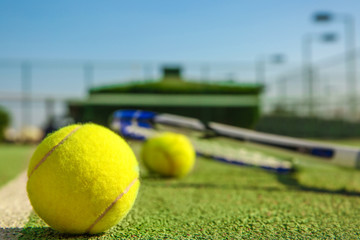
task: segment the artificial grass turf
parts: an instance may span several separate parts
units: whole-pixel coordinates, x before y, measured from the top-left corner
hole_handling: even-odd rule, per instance
[[[359,238],[360,221],[358,217],[360,213],[360,171],[345,169],[314,162],[312,158],[306,158],[301,155],[263,148],[264,152],[271,152],[276,155],[289,155],[302,162],[299,172],[289,175],[278,175],[258,169],[240,167],[201,158],[197,160],[196,166],[191,175],[182,179],[163,179],[149,174],[142,168],[142,183],[137,200],[133,209],[129,214],[120,224],[103,234],[92,236],[83,235],[79,236],[70,236],[57,233],[48,227],[34,214],[30,218],[28,223],[22,231],[22,239],[46,238],[103,239],[119,238],[168,239],[187,238],[187,239],[262,238]],[[259,149],[255,144],[247,147]]]
[[[31,154],[35,147],[30,145],[24,145],[4,144],[0,144],[0,186],[4,185],[7,182],[12,179],[23,170],[27,169],[27,164]]]

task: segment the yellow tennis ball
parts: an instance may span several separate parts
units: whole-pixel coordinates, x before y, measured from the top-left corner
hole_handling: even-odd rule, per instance
[[[65,127],[51,134],[38,146],[29,163],[27,189],[29,198],[36,213],[49,225],[60,232],[76,234],[87,233],[93,234],[105,231],[123,219],[132,207],[138,192],[139,184],[139,172],[138,163],[131,149],[125,141],[107,128],[94,124],[76,125],[78,124]]]
[[[181,177],[187,175],[192,169],[194,165],[196,155],[193,147],[191,143],[187,137],[181,134],[167,132],[162,134],[158,135],[147,140],[143,145],[141,154],[143,161],[145,165],[149,170],[157,173],[163,176],[172,177]]]

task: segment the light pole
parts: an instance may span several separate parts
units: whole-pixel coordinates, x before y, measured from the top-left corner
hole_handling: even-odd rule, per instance
[[[264,96],[266,93],[267,88],[266,86],[268,82],[267,79],[267,73],[266,75],[267,69],[267,63],[274,64],[281,64],[285,62],[285,56],[282,54],[275,54],[268,56],[264,56],[260,57],[256,63],[255,68],[256,80],[258,84],[262,86],[264,90],[264,94],[261,94]],[[263,97],[261,97],[261,101],[263,102]]]
[[[85,63],[83,67],[83,78],[84,82],[85,94],[88,94],[89,91],[92,86],[94,78],[94,67],[92,63],[88,62],[89,63]]]
[[[357,87],[356,64],[356,57],[355,20],[351,15],[347,14],[335,14],[327,12],[318,12],[314,14],[314,22],[330,22],[335,20],[339,20],[343,22],[344,26],[345,42],[344,40],[345,46],[346,58],[345,62],[346,66],[346,78],[348,85],[348,101],[350,108],[350,116],[356,116],[357,110]]]
[[[313,53],[312,49],[312,45],[313,41],[317,39],[326,42],[334,42],[337,38],[336,34],[332,33],[318,34],[313,34],[312,33],[304,35],[302,42],[302,47],[303,69],[303,79],[304,87],[303,92],[304,90],[304,99],[308,99],[307,103],[308,107],[308,114],[313,117],[314,114],[314,71],[312,57]]]

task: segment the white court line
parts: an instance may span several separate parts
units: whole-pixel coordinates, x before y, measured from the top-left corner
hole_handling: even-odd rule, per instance
[[[0,239],[15,239],[21,235],[20,231],[28,221],[29,216],[32,210],[32,207],[29,201],[26,190],[27,174],[25,170],[15,179],[6,184],[3,188],[0,189]]]

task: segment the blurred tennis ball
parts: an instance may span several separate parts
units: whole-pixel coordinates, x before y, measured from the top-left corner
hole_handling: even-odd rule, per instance
[[[181,134],[175,133],[166,132],[148,139],[144,144],[142,148],[141,155],[144,163],[147,168],[151,171],[167,177],[182,177],[188,174],[192,169],[194,165],[196,155],[193,147],[189,139],[185,136]]]
[[[126,142],[116,134],[106,128],[93,124],[78,125],[74,124],[63,128],[47,136],[37,148],[29,164],[27,188],[29,198],[35,211],[45,222],[58,231],[75,234],[88,233],[92,234],[102,232],[119,222],[131,209],[136,198],[139,186],[139,174],[137,161],[132,151]]]

